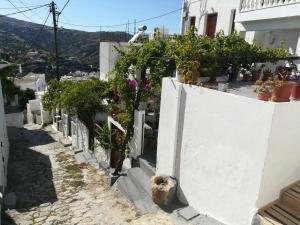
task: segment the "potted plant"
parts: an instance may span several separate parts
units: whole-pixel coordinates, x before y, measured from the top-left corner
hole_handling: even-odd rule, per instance
[[[257,92],[257,98],[260,100],[265,101],[269,101],[270,97],[271,99],[272,91],[272,87],[268,85],[267,85],[264,83],[263,83],[260,85],[256,88],[255,87],[255,92]]]
[[[296,82],[291,81],[287,81],[277,80],[276,82],[275,80],[274,88],[272,94],[272,101],[277,102],[286,102],[290,101],[290,98],[292,93],[292,89],[296,86]]]
[[[291,80],[296,82],[296,84],[292,89],[291,98],[294,100],[300,100],[300,81],[299,72],[298,74],[294,72],[292,72],[291,76]]]

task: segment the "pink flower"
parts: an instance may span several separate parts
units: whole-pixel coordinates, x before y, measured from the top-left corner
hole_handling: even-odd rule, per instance
[[[136,89],[137,83],[135,79],[127,79],[127,81],[126,82],[129,87],[134,89],[135,87]]]

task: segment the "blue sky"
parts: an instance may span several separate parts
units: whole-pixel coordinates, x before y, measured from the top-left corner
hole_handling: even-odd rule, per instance
[[[128,20],[132,23],[136,18],[137,21],[153,17],[181,8],[182,0],[71,0],[60,17],[61,23],[58,25],[67,28],[90,31],[100,31],[100,25],[104,26],[118,24],[124,24],[128,22]],[[180,17],[181,11],[176,12],[171,14],[154,20],[143,23],[148,26],[148,31],[151,32],[154,27],[161,26],[168,27],[171,33],[178,33],[180,26]],[[48,8],[46,7],[33,11],[36,13],[26,12],[27,17],[21,14],[12,16],[16,18],[28,21],[30,20],[42,24],[45,20],[48,14]],[[11,0],[11,2],[22,10],[26,10],[24,4],[29,7],[48,3],[51,1],[39,0]],[[5,8],[12,8],[13,6],[6,0],[0,0],[0,14],[7,14],[17,11],[14,9],[2,9]],[[122,31],[126,29],[125,25],[117,27],[103,27],[102,30],[112,31],[117,30]],[[61,10],[67,0],[55,0],[56,4]],[[83,25],[91,25],[97,27],[83,27],[67,25],[62,23],[69,23]],[[133,23],[130,26],[130,32],[133,32],[134,28]],[[50,17],[47,24],[52,25],[52,18]],[[136,24],[138,26],[143,24]]]

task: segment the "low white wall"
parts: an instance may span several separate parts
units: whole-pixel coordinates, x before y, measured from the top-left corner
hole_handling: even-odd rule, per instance
[[[5,158],[4,159],[4,161],[2,160],[0,160],[0,192],[4,193],[4,188],[7,184],[7,168],[9,156],[9,143],[7,129],[5,116],[4,107],[4,102],[2,94],[2,90],[1,81],[0,83],[0,138],[1,146],[0,144],[1,157]]]
[[[160,117],[158,138],[157,155],[157,174],[164,174],[172,176],[174,175],[177,142],[177,110],[179,106],[179,95],[181,87],[174,80],[167,78],[169,79],[163,79],[162,83],[163,85],[161,96]]]
[[[109,149],[105,149],[99,145],[101,144],[99,142],[95,137],[94,142],[95,140],[95,145],[94,154],[97,160],[97,161],[102,163],[105,162],[109,167],[110,163],[111,151]]]
[[[76,137],[77,143],[77,148],[84,151],[88,151],[89,149],[89,131],[85,124],[78,119],[77,120],[77,130],[76,134],[77,138]]]
[[[143,138],[144,131],[143,133],[145,117],[145,111],[135,111],[134,122],[134,133],[132,138],[129,144],[130,152],[131,157],[136,158],[142,154]]]
[[[259,208],[277,199],[280,190],[300,178],[300,167],[299,162],[300,154],[297,141],[300,128],[299,114],[300,106],[299,102],[283,103],[264,102],[258,100],[189,85],[183,85],[170,78],[165,78],[163,82],[157,156],[157,174],[163,174],[175,176],[179,182],[179,189],[178,196],[182,201],[186,202],[200,212],[213,217],[226,224],[235,225],[250,225],[253,217]],[[298,124],[291,128],[294,123]]]
[[[22,128],[24,124],[24,113],[22,112],[16,112],[18,113],[13,113],[5,114],[6,121],[6,125],[8,126]]]
[[[284,103],[276,104],[273,118],[271,132],[269,138],[269,143],[267,156],[265,161],[264,172],[258,202],[258,207],[261,207],[278,198],[280,190],[297,181],[300,180],[300,162],[299,164],[300,156],[299,142],[300,120],[300,102],[291,102],[289,103]]]
[[[33,111],[40,111],[41,105],[40,107],[41,101],[40,99],[36,99],[34,100],[29,100],[28,103],[30,106],[31,113]]]

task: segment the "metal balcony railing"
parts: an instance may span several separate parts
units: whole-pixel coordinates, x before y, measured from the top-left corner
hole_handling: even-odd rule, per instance
[[[244,12],[256,10],[281,6],[292,4],[300,3],[300,0],[241,0],[240,8],[240,12]]]

